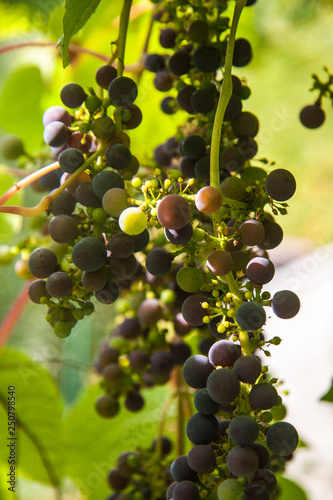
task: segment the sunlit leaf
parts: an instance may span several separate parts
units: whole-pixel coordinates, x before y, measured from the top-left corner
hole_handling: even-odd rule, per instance
[[[333,402],[333,381],[332,379],[331,387],[326,394],[321,397],[320,400],[322,401]]]
[[[309,500],[305,492],[301,487],[291,480],[283,477],[279,477],[278,480],[279,496],[279,500]]]
[[[69,44],[73,36],[75,36],[87,22],[98,6],[101,0],[66,0],[65,9],[66,9],[63,21],[63,28],[64,32],[58,43],[61,48],[64,68],[68,66],[70,62],[68,51]]]

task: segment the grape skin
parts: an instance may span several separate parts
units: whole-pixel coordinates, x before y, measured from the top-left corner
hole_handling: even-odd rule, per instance
[[[293,425],[287,422],[277,422],[270,427],[267,432],[266,439],[267,445],[270,450],[277,455],[282,457],[287,456],[293,453],[297,447],[298,443],[298,434],[296,430]]]
[[[207,380],[207,388],[209,396],[215,401],[220,404],[226,404],[230,403],[235,400],[239,393],[240,389],[240,384],[237,375],[231,370],[227,368],[220,368],[210,374]]]
[[[278,398],[278,394],[274,386],[267,384],[261,383],[263,384],[258,384],[253,386],[251,390],[249,395],[249,399],[250,403],[254,408],[262,410],[267,410],[271,408],[277,404]]]
[[[300,309],[300,301],[298,297],[294,292],[287,290],[283,290],[274,294],[271,305],[274,314],[280,318],[285,319],[290,319],[297,315]]]
[[[254,450],[248,447],[243,447],[237,446],[228,453],[226,463],[229,470],[233,475],[241,477],[247,477],[255,473],[258,467],[259,461],[257,455]]]
[[[216,466],[216,462],[215,455],[211,447],[203,444],[198,444],[200,445],[196,445],[189,451],[187,459],[188,464],[191,469],[200,474],[211,473],[213,472]]]
[[[208,376],[213,372],[213,366],[209,362],[208,357],[201,355],[192,356],[184,363],[183,372],[184,379],[188,386],[197,389],[205,388]]]
[[[205,214],[212,214],[216,212],[221,207],[222,203],[222,196],[220,191],[216,188],[209,186],[207,186],[200,189],[196,195],[195,200],[195,205],[199,211]]]
[[[266,320],[266,314],[262,306],[255,302],[244,302],[238,309],[236,313],[236,321],[242,329],[249,331],[257,330],[262,327]]]
[[[189,221],[191,214],[191,208],[188,202],[183,198],[179,195],[171,194],[164,197],[159,203],[157,209],[157,218],[160,223],[164,228],[178,230],[185,226]]]

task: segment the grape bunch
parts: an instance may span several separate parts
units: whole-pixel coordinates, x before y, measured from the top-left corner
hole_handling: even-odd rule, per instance
[[[101,344],[94,366],[100,377],[101,394],[94,405],[101,418],[114,418],[123,406],[131,412],[139,412],[145,405],[145,389],[169,383],[179,401],[179,413],[187,408],[186,434],[193,446],[187,454],[180,447],[172,458],[170,440],[159,437],[149,450],[141,449],[123,454],[107,477],[114,492],[107,500],[146,499],[268,500],[275,498],[277,487],[276,473],[282,471],[298,445],[298,433],[291,423],[283,421],[287,412],[278,393],[278,380],[271,377],[261,355],[270,357],[269,346],[282,342],[278,336],[268,340],[263,332],[270,309],[279,319],[292,319],[300,310],[300,300],[292,290],[281,290],[272,295],[262,288],[273,279],[276,270],[268,252],[282,243],[283,231],[277,217],[287,214],[288,202],[296,190],[296,180],[289,170],[257,158],[259,122],[257,115],[243,108],[252,93],[245,79],[231,73],[232,92],[222,119],[220,140],[213,146],[220,96],[226,76],[231,20],[223,15],[228,6],[227,2],[200,2],[200,7],[186,0],[155,2],[154,23],[158,24],[161,53],[145,53],[144,69],[153,74],[153,85],[159,92],[168,93],[161,102],[161,111],[168,115],[181,112],[185,119],[172,136],[155,148],[147,165],[132,153],[130,131],[140,125],[143,113],[135,103],[139,90],[136,82],[108,64],[98,68],[95,77],[97,92],[91,86],[86,90],[77,83],[66,84],[59,93],[63,106],[51,106],[43,116],[46,156],[55,163],[35,172],[34,190],[48,192],[41,203],[46,218],[36,234],[17,245],[16,252],[27,258],[25,276],[32,279],[29,289],[30,300],[47,307],[46,318],[59,338],[68,337],[78,321],[94,312],[96,302],[112,306],[116,326]],[[234,72],[250,63],[254,55],[249,40],[236,37],[232,60]],[[2,144],[7,159],[25,156],[23,144],[12,136]],[[304,123],[313,123],[313,109],[302,114]],[[215,157],[217,161],[217,182],[211,180]],[[192,396],[196,413],[190,414]],[[256,4],[255,0],[247,0],[246,7]]]

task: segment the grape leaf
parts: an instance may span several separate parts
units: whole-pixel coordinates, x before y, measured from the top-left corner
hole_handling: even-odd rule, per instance
[[[66,0],[65,7],[65,13],[63,21],[63,30],[64,32],[58,42],[58,46],[60,46],[62,54],[64,68],[68,66],[70,62],[68,51],[69,45],[71,40],[82,28],[84,26],[95,11],[101,0]]]
[[[332,379],[331,387],[325,395],[324,395],[319,399],[322,401],[330,402],[333,403],[333,381]]]
[[[280,476],[278,478],[279,496],[279,500],[309,500],[305,492],[301,487],[291,480]]]
[[[20,471],[20,475],[44,483],[50,483],[51,475],[54,485],[62,479],[64,471],[64,461],[62,443],[62,420],[63,406],[56,383],[46,370],[20,352],[8,349],[2,349],[0,355],[0,377],[1,381],[0,390],[0,427],[3,439],[9,436],[7,428],[7,407],[8,387],[15,386],[16,433],[18,442],[16,464]],[[5,445],[0,448],[0,470],[3,466],[8,470],[8,449]],[[5,486],[6,474],[1,480],[1,486]]]

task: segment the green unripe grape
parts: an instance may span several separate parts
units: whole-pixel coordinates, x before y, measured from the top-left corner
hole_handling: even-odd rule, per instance
[[[129,207],[122,211],[119,218],[119,226],[121,230],[127,234],[132,235],[137,235],[141,233],[146,229],[147,225],[147,217],[145,213],[138,207]]]
[[[243,485],[239,481],[235,479],[229,479],[222,482],[219,486],[217,492],[218,500],[238,500],[243,498],[244,493],[245,489]]]
[[[90,113],[94,113],[100,107],[102,103],[100,99],[97,96],[93,95],[88,95],[85,100],[85,104],[87,109]]]
[[[204,283],[204,275],[200,268],[194,267],[183,267],[178,271],[176,279],[178,284],[181,289],[189,293],[198,292]]]
[[[244,168],[241,174],[241,179],[245,184],[247,186],[253,184],[257,181],[262,182],[267,176],[267,172],[263,169],[259,167],[246,167],[248,168]]]
[[[201,242],[205,237],[205,233],[202,229],[198,228],[195,228],[193,232],[192,240],[197,243],[197,242]]]
[[[57,336],[61,338],[65,338],[69,336],[71,332],[71,325],[65,321],[59,321],[55,323],[54,327],[54,331]]]
[[[25,154],[24,150],[24,146],[22,140],[18,136],[14,135],[6,135],[1,139],[0,148],[1,153],[4,158],[11,160],[17,159],[19,157]]]
[[[100,208],[95,208],[92,213],[92,216],[94,220],[97,224],[103,224],[107,218],[108,215],[107,214],[104,209]]]
[[[79,125],[79,131],[84,134],[89,132],[90,130],[90,126],[89,124],[84,122]]]
[[[172,304],[175,302],[176,298],[176,294],[173,290],[169,289],[166,289],[161,292],[160,297],[161,301],[166,304]]]
[[[274,407],[270,409],[271,414],[273,415],[273,419],[276,421],[282,421],[286,416],[287,412],[286,407],[282,404],[279,405]]]
[[[102,199],[102,203],[104,211],[113,217],[119,217],[122,212],[128,207],[127,201],[128,193],[124,189],[118,188],[112,188],[105,193]]]
[[[246,187],[244,182],[236,176],[225,178],[221,184],[221,191],[223,196],[236,200],[242,200],[246,193]]]
[[[106,116],[103,116],[93,121],[91,128],[92,131],[97,138],[101,140],[106,140],[108,139],[114,134],[115,130],[115,125],[113,121],[110,117]]]

